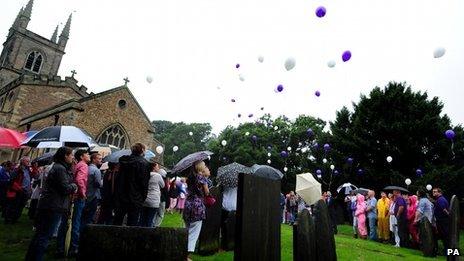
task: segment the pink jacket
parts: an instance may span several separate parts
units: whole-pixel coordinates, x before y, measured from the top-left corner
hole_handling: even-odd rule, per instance
[[[355,214],[355,216],[364,215],[365,215],[366,209],[367,208],[364,196],[359,194],[357,196],[357,204]]]
[[[418,203],[417,196],[415,195],[411,196],[409,198],[410,203],[407,210],[407,219],[411,221],[414,221],[416,212],[417,211]]]
[[[78,189],[77,194],[78,198],[82,198],[81,199],[85,198],[86,194],[87,181],[88,177],[88,164],[83,161],[81,161],[75,165],[74,172],[74,180],[77,185]]]

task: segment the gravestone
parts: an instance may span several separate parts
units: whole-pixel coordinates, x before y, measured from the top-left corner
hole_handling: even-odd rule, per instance
[[[419,235],[420,244],[420,248],[423,253],[424,256],[429,257],[435,257],[436,255],[436,242],[434,238],[434,231],[432,226],[430,222],[427,218],[423,218],[420,222]]]
[[[449,240],[449,248],[450,248],[454,249],[459,248],[459,243],[460,221],[460,214],[459,201],[456,195],[453,195],[450,202],[450,219]],[[459,258],[460,257],[451,255],[447,257],[447,260],[459,260]],[[460,249],[461,252],[464,249]]]
[[[304,209],[298,214],[298,218],[296,222],[293,227],[293,261],[306,261],[317,260],[317,254],[315,235],[315,226],[313,218],[308,210]]]
[[[80,234],[79,250],[77,260],[152,260],[180,260],[185,261],[188,254],[187,252],[188,232],[186,228],[152,228],[99,225],[87,225]]]
[[[281,238],[280,215],[280,190],[281,184],[280,180],[273,180],[266,178],[248,174],[240,174],[239,175],[239,182],[237,198],[236,224],[234,260],[239,261],[244,260],[261,261],[279,261],[281,258],[281,246],[280,242]]]
[[[222,201],[222,193],[219,187],[213,187],[210,189],[210,193],[216,200],[215,204],[211,207],[207,207],[206,214],[206,220],[203,220],[202,226],[199,238],[199,242],[198,253],[201,255],[210,255],[214,254],[219,250],[220,244],[220,227],[221,223]]]
[[[335,241],[333,230],[331,224],[329,215],[327,205],[324,200],[321,199],[314,205],[313,212],[315,226],[315,230],[317,254],[317,259],[327,261],[337,260]]]

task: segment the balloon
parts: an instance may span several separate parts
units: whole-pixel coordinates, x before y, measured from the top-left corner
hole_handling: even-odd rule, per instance
[[[350,51],[349,50],[345,50],[347,51],[343,52],[342,57],[343,62],[346,62],[350,60],[352,55]]]
[[[247,132],[246,131],[245,136],[247,136],[251,133]]]
[[[302,153],[306,153],[307,152],[307,148],[302,148],[301,151]]]
[[[240,112],[238,115],[238,118],[242,117],[241,116]]]
[[[446,138],[451,140],[454,139],[455,135],[455,132],[454,131],[450,129],[451,130],[447,130],[445,133]]]
[[[410,181],[412,180],[408,178],[406,180],[405,178],[405,183],[408,187],[410,185],[412,181]]]
[[[240,64],[237,63],[235,66],[237,69],[240,68]]]
[[[287,150],[290,151],[293,149],[289,146],[288,148],[287,146]]]
[[[333,170],[335,169],[335,166],[334,165],[330,165],[330,169]]]
[[[231,99],[231,102],[235,103],[237,101],[235,99]]]
[[[317,159],[315,157],[311,155],[311,157],[310,155],[308,159],[311,161],[315,161]]]
[[[278,92],[282,92],[284,88],[282,84],[279,84],[276,89]]]
[[[271,164],[271,160],[269,158],[267,161],[268,164]]]
[[[148,76],[147,75],[146,80],[148,83],[152,83],[153,79],[151,76]]]
[[[315,13],[317,17],[321,18],[325,16],[326,14],[326,8],[322,6],[321,6],[317,8]]]
[[[388,163],[391,163],[393,159],[391,156],[387,156],[386,160],[387,160]]]
[[[422,176],[423,172],[421,169],[417,169],[416,171],[416,175],[420,177]]]
[[[327,163],[327,159],[325,157],[323,160],[324,165],[325,164]]]
[[[173,149],[174,152],[178,151],[179,147],[178,146],[174,146]]]
[[[258,139],[259,138],[255,135],[254,136],[253,134],[252,139],[255,143]]]
[[[428,184],[427,183],[426,188],[428,191],[432,190],[432,185]]]
[[[336,169],[334,172],[334,175],[338,175],[339,173],[338,169],[337,171]]]
[[[263,63],[264,59],[264,57],[262,56],[258,56],[258,61],[261,63]]]
[[[278,130],[278,126],[274,126],[274,130]]]
[[[328,67],[331,68],[335,67],[336,63],[334,60],[330,60],[327,64]]]
[[[193,136],[193,132],[189,132],[189,135],[192,136]]]
[[[310,128],[308,128],[306,132],[308,134],[306,135],[310,137],[314,135],[314,133],[312,129]]]
[[[264,109],[264,107],[259,108],[261,109],[262,112]]]
[[[160,146],[157,146],[155,150],[158,154],[162,154],[164,152],[164,148],[163,147],[159,145]]]
[[[287,166],[286,168],[285,166],[283,170],[285,171],[283,172],[285,172],[289,171],[288,170]]]
[[[271,153],[269,151],[267,154],[268,157],[271,157]]]
[[[324,143],[324,149],[326,152],[330,150],[330,145],[326,143],[325,145]]]
[[[288,155],[287,151],[282,151],[280,154],[281,157],[284,158],[288,157]]]
[[[226,140],[222,140],[221,142],[222,146],[226,146],[227,145],[227,141]]]
[[[218,91],[219,90],[222,88],[219,86],[216,87]]]
[[[314,143],[313,146],[314,149],[318,149],[319,147],[318,143]]]
[[[319,169],[317,169],[316,172],[317,175],[321,175],[322,173],[323,172]]]
[[[365,172],[361,169],[358,169],[357,173],[358,171],[358,175],[361,175]]]
[[[351,165],[353,162],[354,161],[353,158],[349,157],[347,160],[347,163]]]
[[[441,47],[439,47],[435,49],[433,54],[434,58],[438,58],[442,57],[445,53],[446,52],[445,48]]]
[[[315,96],[320,97],[321,94],[319,90],[318,89],[315,93]]]
[[[289,57],[285,62],[285,69],[288,71],[292,70],[295,66],[296,62],[294,58],[293,57]]]
[[[321,179],[319,178],[323,177],[319,174],[318,173],[317,178]]]
[[[249,114],[248,116],[249,118],[253,117],[253,114]]]
[[[243,75],[241,73],[239,76],[240,81],[242,81],[242,83],[245,79]]]

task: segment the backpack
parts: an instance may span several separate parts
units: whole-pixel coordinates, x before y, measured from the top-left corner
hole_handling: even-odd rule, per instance
[[[169,198],[171,198],[176,199],[179,195],[180,194],[178,189],[176,185],[176,179],[175,179],[171,182],[170,187],[168,192]]]

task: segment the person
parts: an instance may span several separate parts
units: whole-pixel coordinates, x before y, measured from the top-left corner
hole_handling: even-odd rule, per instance
[[[177,184],[177,188],[179,191],[179,195],[177,199],[177,205],[176,207],[179,213],[181,215],[184,209],[186,198],[187,192],[186,188],[187,189],[186,179],[182,177],[179,184]],[[205,177],[206,179],[209,177]],[[209,184],[208,187],[210,187]]]
[[[432,225],[433,223],[433,205],[428,198],[425,189],[422,189],[422,188],[417,191],[417,195],[419,199],[419,201],[414,222],[417,223],[421,221],[426,218]]]
[[[348,220],[351,225],[353,224],[353,211],[351,209],[351,199],[354,194],[353,190],[352,190],[345,196],[344,200],[346,207],[346,211],[348,216]]]
[[[397,219],[395,215],[395,209],[396,203],[393,197],[393,194],[391,194],[392,196],[390,203],[389,213],[390,217],[389,224],[390,222],[390,231],[391,231],[393,235],[392,239],[394,239],[395,248],[396,247],[400,247],[400,239],[398,231]]]
[[[183,219],[188,230],[188,249],[189,255],[188,260],[190,260],[190,253],[193,253],[202,227],[202,221],[206,219],[206,207],[204,203],[204,197],[209,195],[209,191],[206,179],[203,173],[209,173],[209,169],[203,160],[194,164],[190,169],[187,178],[187,197],[183,214]]]
[[[177,204],[177,200],[179,192],[176,183],[179,178],[177,177],[175,177],[169,182],[168,187],[168,193],[170,194],[169,201],[169,206],[167,210],[168,214],[172,214],[176,208]]]
[[[25,206],[31,194],[31,186],[30,163],[30,157],[25,156],[20,159],[20,164],[17,168],[12,171],[10,178],[10,186],[8,187],[6,195],[7,199],[7,204],[6,211],[4,216],[5,220],[5,224],[15,224],[20,217]]]
[[[44,182],[43,190],[40,196],[37,209],[36,230],[29,245],[25,260],[42,260],[50,239],[63,215],[69,211],[70,205],[70,196],[77,191],[78,187],[74,182],[71,168],[73,160],[72,149],[67,147],[62,147],[58,149],[53,158],[54,162],[53,166],[49,172],[47,177]]]
[[[400,190],[394,190],[393,193],[395,200],[394,214],[396,218],[396,222],[397,226],[399,239],[400,241],[400,245],[398,246],[407,247],[408,245],[408,240],[407,213],[407,205],[405,200],[403,196],[402,195]]]
[[[449,203],[446,198],[442,194],[442,190],[439,188],[433,188],[432,193],[435,199],[434,210],[434,216],[436,220],[436,225],[438,233],[439,238],[441,238],[445,251],[449,246],[449,234],[450,222]]]
[[[357,219],[357,227],[360,238],[365,239],[367,238],[366,217],[366,205],[365,198],[362,194],[357,194],[357,201],[355,215]]]
[[[162,176],[165,185],[162,189],[161,187],[160,200],[160,204],[155,214],[154,225],[154,227],[159,227],[162,223],[166,209],[166,205],[169,199],[168,190],[168,186],[169,180],[167,177],[167,173],[164,169],[160,169],[158,173]]]
[[[127,213],[127,226],[136,226],[139,224],[139,220],[143,205],[147,196],[148,190],[148,185],[150,177],[150,169],[148,161],[143,157],[146,149],[145,145],[136,142],[131,149],[131,155],[127,156],[123,156],[119,159],[120,167],[116,182],[116,205],[114,221],[114,225],[122,225],[125,216]]]
[[[330,221],[330,224],[332,228],[334,234],[337,234],[338,232],[337,226],[336,209],[336,202],[334,198],[332,198],[332,193],[329,191],[327,191],[326,195],[326,202],[328,209]]]
[[[42,167],[38,167],[38,163],[33,161],[32,165],[33,165],[31,173],[35,171],[35,174],[36,178],[34,178],[32,184],[32,189],[33,187],[28,214],[29,218],[32,220],[35,218],[38,201],[43,187],[44,172]]]
[[[417,208],[417,195],[413,195],[409,197],[409,204],[407,210],[408,230],[412,240],[411,241],[411,245],[413,248],[417,248],[419,244],[418,228],[416,226],[414,221],[415,221],[416,214]]]
[[[390,201],[387,197],[386,193],[383,190],[381,193],[381,197],[378,201],[377,203],[377,207],[378,233],[378,239],[384,242],[388,242],[390,238],[389,221],[389,211]]]
[[[102,175],[99,168],[102,163],[102,155],[97,152],[90,155],[90,163],[88,167],[88,175],[85,204],[84,208],[82,212],[81,225],[81,230],[86,225],[94,223],[94,220],[97,209],[101,199],[101,195],[100,190],[103,185]]]
[[[79,240],[80,229],[82,213],[85,205],[88,174],[88,163],[90,160],[88,150],[76,150],[74,157],[77,163],[74,167],[74,181],[78,188],[77,193],[74,194],[71,231],[71,240],[69,252],[65,254],[65,241],[68,228],[68,216],[63,216],[60,226],[57,239],[57,257],[62,257],[68,255],[72,257],[77,255]]]
[[[297,204],[295,194],[293,191],[290,191],[289,196],[287,199],[286,207],[289,214],[289,221],[288,223],[292,226],[296,219],[297,209]]]
[[[228,225],[227,227],[228,222],[235,214],[237,206],[237,193],[238,187],[223,187],[223,198],[222,202],[221,221],[221,250],[229,250],[230,241],[229,243],[230,235],[228,235],[234,231],[228,231]]]
[[[357,218],[355,214],[357,207],[357,197],[353,191],[350,192],[351,195],[350,200],[351,200],[350,204],[350,208],[351,214],[353,217],[353,230],[354,236],[352,237],[357,238],[358,236],[358,225]]]
[[[149,165],[152,171],[150,173],[150,177],[148,185],[148,190],[146,199],[143,205],[142,211],[140,219],[140,226],[145,227],[150,227],[150,228],[154,226],[154,219],[159,207],[161,199],[161,190],[165,185],[163,178],[159,173],[160,169],[160,166],[158,162],[154,160],[152,160]]]
[[[284,194],[281,191],[280,196],[280,206],[281,214],[280,219],[282,224],[286,223],[285,222],[285,202],[286,198]]]
[[[375,197],[375,191],[369,189],[368,194],[368,198],[366,212],[367,210],[367,215],[369,227],[369,239],[375,241],[377,240],[377,200]]]
[[[109,225],[113,223],[113,211],[115,207],[115,180],[118,174],[119,170],[119,163],[108,162],[108,169],[103,177],[103,185],[101,193],[102,197],[100,209],[100,213],[99,218],[97,224],[104,224]]]
[[[0,170],[0,211],[2,214],[3,218],[6,211],[7,201],[6,193],[8,189],[10,182],[10,176],[11,172],[13,169],[13,163],[10,161],[8,161],[1,165],[3,165],[3,166]]]

